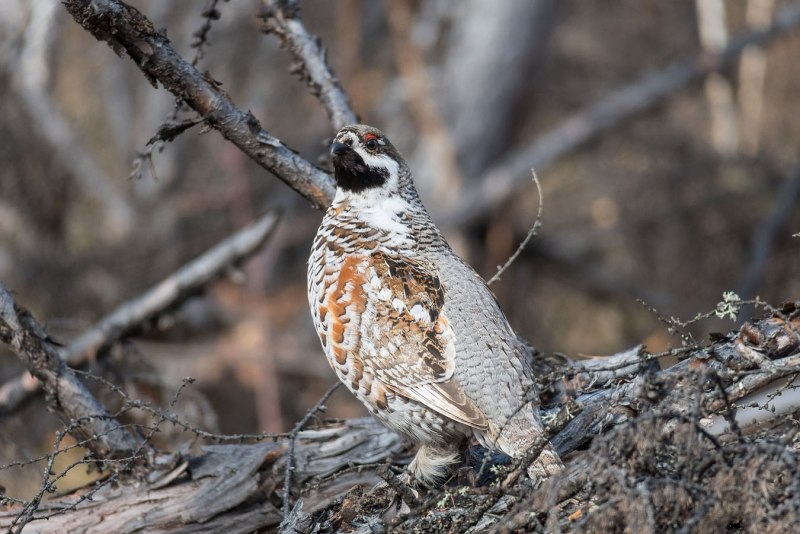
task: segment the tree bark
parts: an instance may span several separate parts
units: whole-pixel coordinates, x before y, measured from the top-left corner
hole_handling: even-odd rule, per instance
[[[333,197],[334,190],[333,179],[326,173],[302,158],[263,128],[253,115],[236,107],[230,98],[213,79],[203,74],[175,52],[166,36],[158,31],[144,15],[134,8],[117,0],[66,0],[64,5],[75,21],[99,40],[105,41],[119,54],[126,53],[155,87],[159,83],[204,117],[205,121],[260,165],[288,184],[318,208],[326,207]]]
[[[10,346],[25,364],[29,371],[41,384],[49,398],[51,406],[66,420],[67,428],[94,453],[97,458],[123,458],[151,450],[151,446],[140,437],[133,434],[113,418],[80,381],[60,356],[56,344],[30,312],[18,305],[4,285],[0,282],[0,341]]]

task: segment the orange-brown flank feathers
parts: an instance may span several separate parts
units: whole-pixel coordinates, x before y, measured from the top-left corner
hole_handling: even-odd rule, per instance
[[[334,289],[327,298],[328,312],[331,314],[329,328],[331,339],[331,346],[337,363],[344,365],[347,361],[347,348],[343,346],[345,339],[345,330],[348,324],[354,320],[358,323],[358,318],[365,310],[366,295],[361,289],[364,283],[364,275],[357,273],[357,266],[364,261],[364,257],[354,256],[345,258]]]
[[[474,428],[487,428],[488,423],[483,413],[465,394],[453,378],[455,347],[454,335],[442,310],[445,300],[445,291],[436,273],[430,266],[375,251],[372,255],[346,255],[337,274],[326,278],[322,290],[326,298],[318,310],[320,323],[324,325],[325,347],[330,362],[342,380],[356,392],[360,389],[372,403],[385,405],[386,390],[421,403],[441,414]],[[371,379],[370,383],[362,384],[365,375]]]

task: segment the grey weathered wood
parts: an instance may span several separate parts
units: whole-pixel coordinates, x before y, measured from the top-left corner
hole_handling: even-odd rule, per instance
[[[295,66],[300,78],[306,82],[312,93],[320,102],[327,113],[334,129],[339,130],[344,126],[358,122],[357,118],[351,107],[349,100],[326,60],[324,51],[317,37],[309,33],[299,16],[300,7],[297,0],[262,0],[265,7],[262,17],[265,24],[265,31],[276,34],[284,47],[289,50],[295,59]]]
[[[189,468],[169,486],[157,489],[133,482],[101,490],[93,499],[68,509],[75,498],[61,498],[40,509],[39,516],[59,507],[67,510],[44,521],[32,521],[25,532],[216,532],[250,532],[257,529],[277,528],[284,518],[274,503],[280,502],[289,441],[282,439],[276,442],[250,445],[217,445],[205,447],[201,456],[189,459]],[[283,531],[312,529],[322,520],[321,528],[338,529],[336,512],[342,504],[340,499],[357,485],[371,487],[380,481],[375,464],[379,462],[406,460],[404,441],[369,417],[299,433],[295,451],[295,484],[292,498],[302,500],[283,527]],[[691,387],[684,394],[672,395],[666,413],[690,413],[696,399],[691,392],[704,386],[704,409],[718,414],[727,409],[710,380],[706,385],[690,378],[705,369],[718,373],[732,401],[769,384],[782,384],[787,376],[800,373],[800,318],[793,309],[786,314],[753,322],[703,348],[692,349],[686,359],[660,372],[664,378],[686,376]],[[572,420],[551,440],[563,456],[604,433],[609,427],[633,419],[647,408],[640,397],[647,380],[638,362],[645,355],[639,346],[607,360],[577,364],[566,376],[580,376],[593,367],[601,373],[616,371],[572,399]],[[505,518],[498,517],[514,503],[485,489],[474,494],[477,504],[468,509],[454,507],[450,513],[477,514],[472,524],[488,527],[525,521],[525,511],[513,507]],[[585,475],[590,458],[581,452],[568,457],[565,475],[544,488],[553,504],[565,501],[587,482]],[[350,502],[359,511],[360,531],[388,526],[381,511],[365,511]],[[759,369],[742,351],[742,347],[760,351],[770,364]],[[6,528],[20,509],[12,507],[0,513],[0,528]],[[411,528],[419,518],[413,511],[408,517],[397,519]],[[314,515],[327,509],[333,514]]]
[[[26,527],[25,532],[41,533],[83,532],[88,533],[178,532],[183,533],[216,532],[252,532],[257,529],[277,526],[282,519],[281,511],[268,499],[280,492],[278,486],[282,481],[288,443],[285,439],[275,443],[213,445],[204,447],[202,456],[190,459],[186,474],[167,487],[154,489],[139,483],[103,487],[93,498],[45,521],[34,521]],[[371,418],[351,420],[333,427],[300,432],[296,448],[296,477],[298,488],[311,493],[303,497],[305,511],[311,513],[324,507],[357,484],[372,486],[381,480],[370,470],[354,471],[326,480],[313,481],[341,470],[345,467],[370,464],[401,454],[405,446],[401,438],[385,429]],[[76,501],[76,497],[67,497],[40,507],[37,518],[66,507]],[[0,512],[0,528],[7,528],[19,510],[11,509]]]
[[[28,370],[42,385],[48,396],[50,403],[66,421],[79,441],[88,439],[87,446],[99,458],[124,458],[136,452],[148,452],[151,446],[130,432],[114,419],[109,414],[68,367],[59,355],[57,344],[49,336],[42,326],[28,311],[17,304],[8,290],[0,282],[0,341],[10,346],[25,364]]]

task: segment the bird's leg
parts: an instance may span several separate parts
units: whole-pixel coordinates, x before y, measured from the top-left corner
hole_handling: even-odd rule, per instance
[[[378,474],[385,480],[373,488],[372,493],[387,486],[394,488],[404,503],[413,505],[420,500],[420,490],[434,488],[441,484],[450,470],[450,466],[458,461],[459,456],[457,447],[446,447],[431,445],[422,445],[404,473],[397,477],[384,471]]]

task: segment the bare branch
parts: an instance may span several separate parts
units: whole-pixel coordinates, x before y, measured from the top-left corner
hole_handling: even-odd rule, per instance
[[[157,178],[153,156],[155,152],[162,152],[165,142],[171,142],[185,131],[205,121],[202,117],[179,121],[178,117],[179,113],[185,106],[184,101],[178,97],[171,112],[155,133],[147,142],[143,148],[137,151],[137,157],[133,160],[131,178],[141,179],[143,175],[142,169],[146,164],[152,177]],[[202,11],[203,24],[192,35],[194,39],[190,46],[196,50],[191,62],[192,67],[196,67],[204,56],[206,48],[209,44],[209,34],[214,21],[219,20],[221,14],[217,7],[220,0],[209,0]]]
[[[154,31],[153,26],[141,13],[117,0],[68,0],[65,4],[76,21],[98,38],[108,42],[115,50],[127,52],[152,82],[159,81],[176,96],[183,99],[215,128],[253,159],[287,183],[319,208],[329,205],[335,188],[331,177],[294,153],[261,127],[255,117],[238,109],[218,87],[175,53],[164,36]],[[494,210],[521,187],[523,175],[532,167],[541,169],[601,133],[673,94],[691,83],[723,68],[739,56],[747,45],[766,43],[795,28],[800,22],[800,4],[795,3],[782,10],[770,27],[745,34],[735,39],[718,54],[703,54],[648,75],[628,86],[621,88],[569,118],[527,149],[511,154],[487,174],[480,187],[470,189],[469,196],[443,218],[445,225],[455,226],[479,219]]]
[[[136,332],[144,324],[155,319],[166,311],[174,309],[188,298],[258,251],[274,231],[279,218],[276,213],[271,212],[252,224],[235,233],[177,271],[143,294],[121,305],[59,352],[63,360],[72,367],[77,367],[91,361],[104,349]],[[10,413],[23,402],[38,391],[38,385],[30,380],[26,374],[3,384],[0,388],[0,413]]]
[[[16,303],[4,285],[0,284],[0,341],[8,345],[23,361],[31,374],[39,380],[50,398],[53,406],[65,419],[79,423],[72,428],[78,440],[97,436],[86,444],[98,458],[118,458],[128,456],[143,444],[117,422],[111,416],[78,379],[61,358],[55,343],[31,314]]]
[[[217,7],[220,0],[209,0],[201,13],[204,20],[202,25],[198,30],[193,33],[194,40],[190,46],[195,49],[195,55],[192,60],[191,64],[196,67],[204,56],[205,48],[209,43],[209,35],[213,22],[219,19],[221,15]]]
[[[732,40],[728,46],[716,54],[702,53],[695,57],[677,62],[665,69],[649,73],[638,80],[614,91],[566,119],[527,148],[512,153],[487,172],[479,187],[474,187],[457,207],[441,218],[445,226],[456,227],[471,221],[479,220],[498,208],[527,183],[525,178],[531,166],[541,171],[561,157],[576,150],[579,146],[674,94],[690,84],[726,67],[739,56],[748,45],[763,45],[795,29],[800,23],[800,2],[794,2],[779,12],[770,27],[743,34]]]
[[[286,517],[290,511],[289,507],[291,492],[291,484],[295,458],[294,459],[297,436],[317,413],[324,410],[324,404],[337,389],[341,386],[342,382],[338,382],[331,387],[294,427],[289,437],[289,444],[286,465],[284,472],[283,505],[283,512]]]
[[[333,197],[335,188],[331,177],[298,155],[264,129],[251,113],[240,110],[214,80],[204,75],[174,51],[165,35],[156,31],[154,25],[142,13],[118,0],[66,0],[63,4],[76,21],[99,40],[105,41],[118,53],[127,53],[153,85],[159,83],[204,117],[206,122],[260,165],[274,174],[320,209],[327,206]]]
[[[501,276],[523,251],[533,237],[537,235],[537,231],[541,227],[543,210],[543,195],[541,185],[534,169],[531,169],[533,180],[536,186],[539,200],[539,205],[536,217],[534,223],[521,243],[516,250],[504,265],[498,267],[498,272],[488,280],[487,285],[491,285],[495,282],[499,280]]]
[[[264,30],[268,33],[274,33],[280,40],[282,44],[295,58],[291,70],[301,78],[309,87],[312,94],[320,100],[336,131],[346,125],[357,123],[358,119],[352,109],[348,98],[327,62],[319,38],[309,33],[300,17],[300,10],[297,0],[263,0],[264,11],[261,16],[264,22]]]
[[[135,485],[106,486],[91,499],[75,504],[75,495],[50,501],[40,507],[40,517],[50,519],[36,523],[37,532],[52,533],[85,531],[94,528],[107,532],[129,533],[138,532],[251,532],[279,524],[283,515],[268,499],[277,493],[274,481],[283,471],[288,442],[284,440],[278,443],[269,443],[205,446],[203,455],[193,459],[189,473],[168,487],[154,488],[143,484]],[[312,513],[329,505],[344,491],[358,484],[374,484],[380,481],[372,469],[347,470],[347,466],[369,466],[403,450],[402,440],[371,418],[351,420],[334,427],[300,432],[297,437],[295,478],[304,484],[316,487],[314,493],[304,496],[305,509]],[[0,528],[6,529],[19,511],[17,507],[0,511]],[[319,445],[325,445],[326,454],[319,454]]]

